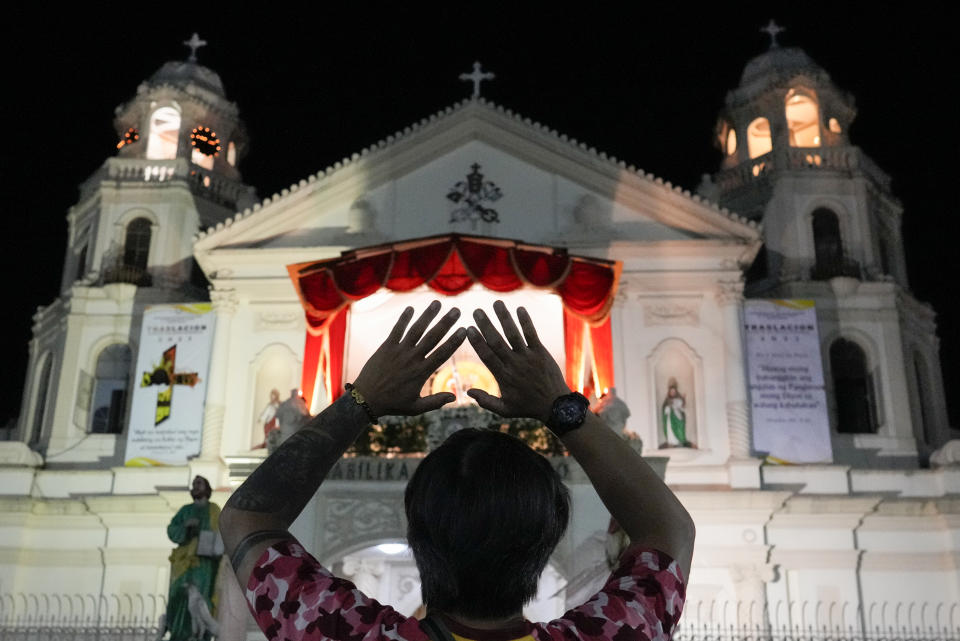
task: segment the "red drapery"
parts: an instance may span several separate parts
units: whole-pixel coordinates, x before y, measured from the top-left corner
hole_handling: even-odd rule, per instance
[[[613,386],[613,366],[609,316],[621,269],[620,262],[567,255],[565,250],[489,238],[457,235],[445,235],[345,252],[341,257],[322,261],[289,265],[288,271],[305,310],[308,327],[302,383],[305,401],[310,408],[318,374],[323,371],[328,399],[335,400],[342,392],[344,341],[349,305],[385,287],[396,292],[410,291],[424,284],[441,294],[451,296],[464,292],[477,282],[492,291],[507,292],[526,286],[552,290],[560,296],[563,304],[566,354],[566,378],[572,389],[582,389],[580,382],[587,354],[592,354],[592,370],[601,389]]]

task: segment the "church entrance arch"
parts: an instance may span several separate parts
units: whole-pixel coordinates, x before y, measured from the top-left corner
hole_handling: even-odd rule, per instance
[[[311,553],[335,574],[353,581],[362,592],[384,604],[389,604],[406,616],[421,614],[420,579],[412,553],[406,544],[406,520],[403,501],[407,480],[421,459],[378,459],[371,456],[340,460],[314,499],[311,515],[304,514],[294,531],[307,545],[312,541]],[[541,576],[537,597],[523,609],[527,619],[545,621],[559,617],[567,608],[565,587],[568,580],[561,565],[552,559]],[[386,461],[394,462],[388,473]]]

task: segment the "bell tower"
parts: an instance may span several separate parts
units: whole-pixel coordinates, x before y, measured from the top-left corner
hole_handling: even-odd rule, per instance
[[[244,184],[237,165],[247,148],[247,136],[236,104],[227,99],[220,76],[197,61],[197,49],[206,44],[196,34],[184,44],[191,49],[187,61],[169,61],[137,88],[136,96],[115,110],[116,152],[80,186],[80,198],[67,214],[68,238],[59,298],[36,312],[17,439],[44,457],[49,464],[92,465],[116,462],[122,456],[140,322],[145,305],[208,300],[207,283],[193,256],[192,239],[196,232],[222,221],[255,201],[254,189]]]
[[[746,63],[739,85],[728,93],[716,127],[716,142],[724,156],[719,170],[701,184],[701,194],[763,225],[765,246],[747,275],[747,297],[814,299],[817,309],[836,463],[888,467],[909,467],[924,464],[929,453],[949,438],[934,310],[913,298],[908,285],[901,228],[903,205],[892,193],[890,177],[851,141],[848,132],[856,114],[853,97],[838,88],[825,70],[800,48],[779,46],[778,36],[783,30],[772,22],[762,30],[771,36],[768,50]]]

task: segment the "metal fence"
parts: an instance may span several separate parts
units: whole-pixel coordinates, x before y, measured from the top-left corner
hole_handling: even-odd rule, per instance
[[[863,607],[855,603],[798,601],[764,603],[724,601],[687,602],[674,639],[678,641],[960,641],[960,603],[950,602],[876,602]]]
[[[960,603],[949,602],[935,603],[873,603],[864,608],[856,604],[832,602],[777,602],[764,604],[727,601],[704,601],[687,603],[680,624],[673,637],[675,641],[960,641]],[[84,595],[50,594],[46,595],[0,594],[0,641],[154,641],[160,637],[159,620],[166,607],[164,595]]]
[[[140,594],[105,595],[85,594],[18,594],[0,594],[0,641],[152,641],[160,637],[159,619],[166,609],[165,595]]]

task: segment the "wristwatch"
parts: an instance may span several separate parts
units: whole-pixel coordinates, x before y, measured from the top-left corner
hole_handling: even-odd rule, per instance
[[[573,430],[578,428],[583,424],[590,404],[589,400],[580,393],[572,392],[572,393],[559,396],[553,403],[546,425],[556,436],[561,437]]]

